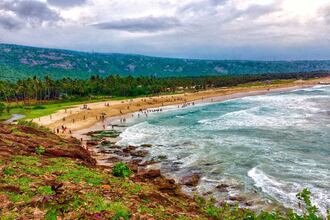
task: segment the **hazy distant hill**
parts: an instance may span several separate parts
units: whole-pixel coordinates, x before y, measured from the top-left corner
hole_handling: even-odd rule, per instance
[[[303,72],[321,70],[330,70],[330,61],[293,61],[289,62],[283,61],[233,61],[227,60],[223,61],[209,60],[179,59],[153,57],[138,55],[90,53],[56,49],[49,49],[14,45],[4,44],[0,44],[0,79],[14,80],[31,76],[40,76],[48,75],[54,78],[71,77],[84,79],[97,74],[101,76],[113,74],[139,76],[144,75],[144,76],[151,75],[159,77],[176,76],[226,75],[252,74],[271,73],[296,72]]]

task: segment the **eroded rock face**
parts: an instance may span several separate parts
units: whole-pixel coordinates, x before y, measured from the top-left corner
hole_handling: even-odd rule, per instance
[[[149,179],[154,179],[161,176],[161,173],[159,169],[144,169],[146,170],[142,170],[138,172],[138,175],[144,178]]]
[[[42,148],[45,150],[41,154],[48,157],[67,157],[83,161],[86,165],[90,165],[92,166],[96,165],[96,160],[92,158],[90,154],[85,148],[81,147],[80,142],[74,138],[64,139],[50,132],[44,131],[30,127],[25,126],[13,125],[8,125],[0,124],[0,157],[7,157],[13,155],[35,155],[38,148]]]
[[[184,185],[192,187],[194,187],[198,185],[200,179],[200,175],[198,174],[192,174],[190,175],[184,176],[181,180],[181,184]]]

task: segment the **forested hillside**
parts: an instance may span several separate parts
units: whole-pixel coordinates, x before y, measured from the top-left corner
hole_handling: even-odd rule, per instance
[[[93,75],[106,76],[110,74],[118,74],[122,76],[138,76],[175,77],[188,76],[234,75],[251,74],[276,73],[304,72],[324,70],[330,70],[330,61],[234,61],[226,60],[222,61],[208,60],[179,59],[152,57],[138,55],[90,53],[64,50],[39,48],[5,44],[0,44],[0,78],[3,80],[15,80],[34,76],[43,77],[47,75],[55,79],[67,77],[82,79],[86,79]]]

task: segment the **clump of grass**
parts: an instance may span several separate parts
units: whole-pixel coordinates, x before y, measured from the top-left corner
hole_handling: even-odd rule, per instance
[[[41,155],[45,153],[45,148],[42,146],[38,146],[40,147],[35,148],[35,153],[38,153],[36,154]]]
[[[119,163],[117,163],[112,169],[112,174],[117,177],[128,177],[133,173],[125,163],[121,162]]]
[[[6,175],[13,175],[15,172],[16,171],[12,168],[5,168],[4,170],[3,168],[3,173]]]
[[[52,190],[51,186],[41,186],[37,188],[37,192],[40,194],[44,196],[49,196],[54,194],[56,193]]]

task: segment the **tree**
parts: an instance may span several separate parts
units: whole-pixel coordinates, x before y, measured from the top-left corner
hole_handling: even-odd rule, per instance
[[[0,102],[0,114],[1,116],[6,108],[5,104]]]

